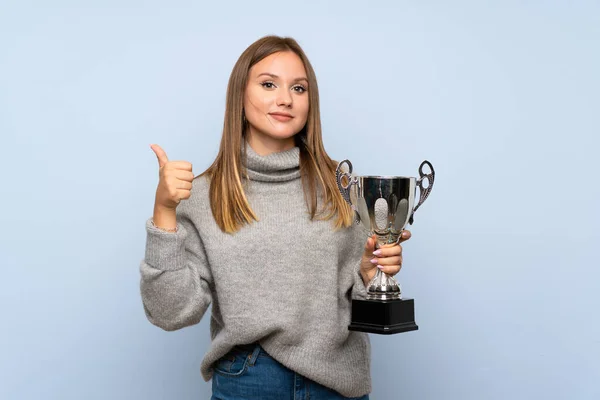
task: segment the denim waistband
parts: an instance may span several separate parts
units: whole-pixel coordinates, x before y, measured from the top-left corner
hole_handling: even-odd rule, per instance
[[[254,365],[257,359],[260,354],[269,356],[260,345],[256,342],[254,343],[238,345],[234,346],[234,350],[245,352],[248,352],[249,365]]]

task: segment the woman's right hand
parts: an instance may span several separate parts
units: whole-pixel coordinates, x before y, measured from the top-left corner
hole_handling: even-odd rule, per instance
[[[175,210],[182,199],[188,199],[191,195],[192,183],[194,176],[191,163],[184,161],[169,161],[165,151],[158,145],[152,143],[151,148],[156,155],[159,165],[159,181],[156,193],[155,202],[155,212],[163,212],[175,214]]]

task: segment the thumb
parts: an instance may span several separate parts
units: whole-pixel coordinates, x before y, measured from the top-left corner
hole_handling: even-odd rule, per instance
[[[375,249],[376,243],[376,235],[372,235],[374,236],[369,237],[365,245],[365,254],[369,255],[370,256]]]
[[[165,152],[159,145],[153,144],[150,146],[153,151],[157,157],[159,165],[159,167],[163,167],[168,161],[168,158]]]

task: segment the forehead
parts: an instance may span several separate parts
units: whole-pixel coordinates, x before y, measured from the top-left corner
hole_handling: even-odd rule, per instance
[[[293,79],[306,76],[306,72],[302,61],[298,55],[290,51],[285,52],[277,52],[266,57],[251,68],[250,73],[251,76],[256,76],[259,74],[266,72],[277,75],[283,78],[289,78]]]

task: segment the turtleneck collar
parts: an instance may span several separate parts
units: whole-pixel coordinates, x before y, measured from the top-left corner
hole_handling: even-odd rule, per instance
[[[245,146],[245,164],[248,174],[250,180],[266,182],[283,182],[300,178],[299,157],[299,147],[296,146],[291,149],[262,156],[255,152],[245,139],[242,145]]]

